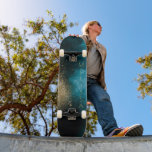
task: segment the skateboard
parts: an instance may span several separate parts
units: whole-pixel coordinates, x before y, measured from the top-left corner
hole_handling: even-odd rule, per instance
[[[58,88],[57,117],[57,121],[58,125],[57,125],[60,136],[67,136],[80,137],[84,134],[86,126],[86,113],[87,91],[87,75],[86,64],[87,48],[85,43],[83,39],[79,37],[73,36],[69,36],[64,39],[63,40],[61,44],[59,54],[60,57],[59,62],[59,69]]]

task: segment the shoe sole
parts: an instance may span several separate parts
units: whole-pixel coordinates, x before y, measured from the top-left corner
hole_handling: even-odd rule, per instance
[[[139,124],[133,126],[131,126],[126,133],[125,136],[142,136],[143,132],[143,126]]]

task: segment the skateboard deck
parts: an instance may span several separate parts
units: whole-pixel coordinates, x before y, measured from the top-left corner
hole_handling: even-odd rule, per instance
[[[87,48],[85,43],[83,39],[79,37],[71,36],[67,36],[62,42],[60,47],[60,58],[58,85],[58,95],[57,110],[58,108],[57,115],[58,129],[60,136],[72,136],[79,137],[83,136],[86,126],[86,113],[87,91],[87,79],[86,60],[86,56],[82,57],[82,50],[86,53]]]

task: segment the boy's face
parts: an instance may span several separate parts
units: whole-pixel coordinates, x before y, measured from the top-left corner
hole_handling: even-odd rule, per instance
[[[102,28],[100,24],[101,23],[94,23],[93,25],[89,25],[89,30],[92,30],[90,31],[95,32],[99,35],[101,34]]]

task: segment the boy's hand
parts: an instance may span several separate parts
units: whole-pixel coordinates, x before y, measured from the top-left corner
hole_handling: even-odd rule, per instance
[[[78,33],[77,35],[73,34],[69,34],[69,36],[74,36],[79,37]]]
[[[89,101],[87,101],[87,105],[91,105],[93,104]]]

